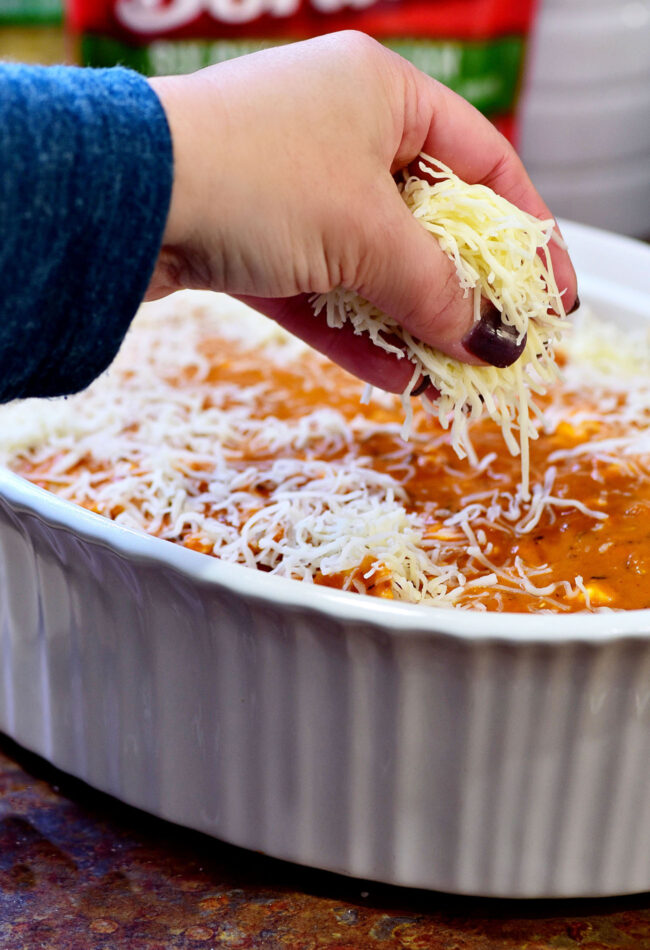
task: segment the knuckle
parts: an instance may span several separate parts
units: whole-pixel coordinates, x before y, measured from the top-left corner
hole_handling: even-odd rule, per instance
[[[466,333],[470,304],[465,300],[465,309],[463,306],[464,298],[458,282],[458,278],[453,266],[449,266],[432,295],[430,280],[423,281],[415,298],[421,302],[412,312],[410,320],[411,333],[426,342],[433,341],[438,345],[455,342]],[[463,318],[463,308],[468,313]]]
[[[449,342],[455,341],[463,335],[466,330],[467,318],[463,319],[463,303],[465,299],[459,285],[458,276],[454,267],[450,266],[447,272],[446,276],[437,293],[437,298],[434,305],[436,330],[440,337],[440,341]],[[469,303],[465,309],[469,310]]]
[[[336,209],[323,228],[322,259],[321,272],[327,291],[339,286],[359,292],[366,267],[371,266],[371,255],[362,250],[372,245],[365,237],[366,220],[362,209],[356,207],[356,202],[349,202]]]
[[[356,60],[374,59],[379,51],[384,48],[374,39],[361,31],[353,30],[346,30],[338,34],[340,43],[346,48],[349,53],[353,54]]]

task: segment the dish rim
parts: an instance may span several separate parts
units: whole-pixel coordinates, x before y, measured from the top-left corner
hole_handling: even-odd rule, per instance
[[[243,565],[227,562],[121,525],[53,494],[5,468],[0,466],[0,495],[16,512],[35,516],[52,528],[70,532],[83,541],[99,544],[135,564],[170,568],[190,582],[213,588],[224,587],[243,598],[331,617],[341,623],[380,627],[394,636],[438,637],[442,635],[466,641],[505,642],[518,645],[581,642],[599,644],[625,638],[650,638],[650,608],[599,613],[575,612],[566,614],[548,613],[533,614],[439,607],[380,599],[256,571]]]
[[[624,638],[650,638],[650,608],[599,612],[545,613],[537,614],[446,608],[374,598],[266,573],[191,550],[172,542],[127,528],[41,488],[5,467],[0,465],[0,495],[15,511],[35,516],[53,528],[65,530],[90,543],[97,543],[140,565],[158,565],[173,569],[189,581],[213,587],[225,587],[245,598],[272,603],[276,606],[320,614],[348,624],[377,626],[396,636],[447,636],[465,641],[487,642],[497,640],[519,646],[576,642],[601,644]],[[630,238],[575,223],[558,220],[566,240],[575,242],[591,276],[586,282],[594,296],[639,314],[641,308],[650,315],[650,285],[638,287],[639,269],[650,271],[650,248]],[[627,282],[616,288],[616,278]],[[599,263],[589,259],[595,252]],[[581,273],[581,295],[585,278]]]

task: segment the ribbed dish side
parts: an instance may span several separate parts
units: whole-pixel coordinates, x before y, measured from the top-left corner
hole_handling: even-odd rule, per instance
[[[436,631],[424,635],[346,623],[319,613],[244,598],[215,584],[193,581],[164,566],[126,557],[0,502],[0,621],[3,670],[0,680],[0,727],[18,741],[100,789],[160,816],[270,854],[371,879],[459,892],[501,896],[566,896],[633,892],[650,888],[650,798],[647,794],[650,754],[650,650],[644,640],[590,644],[510,644],[497,640],[461,640]]]

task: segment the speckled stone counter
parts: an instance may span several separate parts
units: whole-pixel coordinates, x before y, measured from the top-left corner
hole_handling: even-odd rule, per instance
[[[238,849],[152,818],[68,778],[6,739],[0,739],[0,950],[183,950],[193,948],[250,948],[254,950],[399,950],[572,950],[650,950],[650,894],[608,901],[520,902],[476,900],[382,886],[305,869]]]

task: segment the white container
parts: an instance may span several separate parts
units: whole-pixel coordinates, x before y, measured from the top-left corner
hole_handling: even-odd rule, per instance
[[[584,220],[607,220],[611,229],[623,233],[633,232],[650,236],[650,176],[648,172],[648,159],[635,158],[621,160],[616,169],[606,166],[584,167],[579,174],[572,165],[561,166],[557,165],[531,169],[532,176],[538,189],[554,212],[561,208],[575,217]]]
[[[121,527],[0,469],[0,729],[65,770],[135,806],[236,844],[313,866],[397,884],[503,897],[593,896],[650,890],[650,610],[598,614],[540,615],[485,613],[393,603],[258,573]],[[581,298],[623,325],[650,320],[650,247],[563,222],[562,227],[577,266]]]
[[[533,31],[520,112],[520,153],[532,178],[554,213],[602,227],[642,237],[650,237],[650,0],[633,0],[617,4],[565,0],[542,0]]]
[[[650,181],[650,75],[647,81],[638,80],[601,89],[595,96],[595,88],[575,87],[568,96],[546,86],[529,99],[522,129],[529,170],[542,170],[546,168],[564,169],[570,165],[573,174],[596,170],[602,175],[608,168],[620,178],[626,178],[626,164],[633,162],[644,169]]]
[[[580,84],[602,86],[624,82],[640,83],[650,76],[650,6],[646,0],[632,0],[602,3],[574,0],[541,0],[533,28],[527,75],[527,81],[535,87],[564,88],[568,82],[577,88]]]

